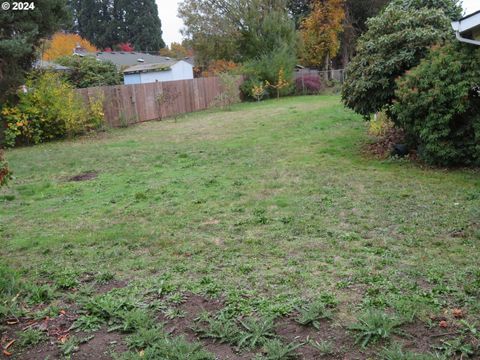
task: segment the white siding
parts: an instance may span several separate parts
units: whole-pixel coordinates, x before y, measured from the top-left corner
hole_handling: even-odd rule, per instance
[[[193,66],[182,60],[172,65],[170,70],[166,71],[150,72],[146,73],[134,74],[128,74],[124,75],[124,84],[140,84],[156,82],[182,80],[193,79]]]

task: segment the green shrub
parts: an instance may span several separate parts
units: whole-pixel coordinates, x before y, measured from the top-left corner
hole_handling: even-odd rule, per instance
[[[480,78],[480,49],[474,46],[454,42],[445,46],[433,49],[427,58],[417,67],[397,81],[398,89],[396,93],[397,100],[393,106],[392,111],[397,125],[404,129],[409,142],[418,148],[418,155],[429,164],[445,166],[450,165],[480,165]]]
[[[103,120],[103,111],[99,105],[99,101],[103,102],[103,99],[90,99],[90,107],[86,106],[74,89],[58,74],[50,72],[46,72],[38,74],[31,74],[26,83],[26,91],[19,93],[19,100],[15,106],[4,106],[1,112],[2,121],[6,123],[5,140],[6,146],[13,146],[21,144],[34,144],[76,135],[98,128]]]
[[[293,75],[293,71],[296,61],[295,54],[288,47],[284,46],[277,49],[271,52],[263,54],[256,59],[247,62],[244,66],[244,72],[246,76],[246,81],[242,84],[241,89],[243,95],[248,98],[254,99],[252,91],[254,85],[269,83],[270,84],[278,84],[280,75],[289,82],[289,86],[286,86],[279,90],[279,95],[284,96],[290,94],[294,90]],[[269,86],[266,90],[266,96],[276,96],[277,92],[275,88]]]
[[[394,99],[396,86],[395,80],[420,62],[428,53],[431,46],[453,36],[449,16],[456,17],[460,15],[461,10],[453,0],[430,0],[426,1],[412,0],[396,0],[391,2],[381,14],[367,21],[368,29],[359,39],[356,50],[356,55],[352,60],[347,68],[346,77],[342,90],[342,99],[345,105],[367,118],[392,103]]]
[[[84,57],[74,56],[65,56],[55,60],[55,62],[68,67],[72,70],[67,76],[68,81],[78,88],[83,88],[101,86],[122,84],[122,76],[113,63],[109,61],[98,61],[96,58],[88,56]]]

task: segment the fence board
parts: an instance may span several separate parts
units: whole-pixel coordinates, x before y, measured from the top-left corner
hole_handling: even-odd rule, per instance
[[[109,86],[83,89],[76,89],[87,107],[91,100],[102,95],[104,99],[104,111],[106,123],[113,127],[117,127],[151,120],[156,120],[181,114],[205,109],[211,106],[213,101],[222,91],[222,87],[218,79],[214,77],[186,80],[130,85]],[[244,78],[239,77],[239,87]]]

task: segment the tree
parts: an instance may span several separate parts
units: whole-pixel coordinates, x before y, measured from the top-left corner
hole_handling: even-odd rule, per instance
[[[366,23],[368,19],[377,15],[385,6],[390,0],[345,0],[345,18],[343,24],[343,31],[341,34],[341,42],[339,54],[340,58],[336,60],[338,61],[342,67],[346,67],[350,60],[355,55],[355,48],[358,38],[367,30]]]
[[[161,22],[158,16],[158,8],[154,0],[70,0],[69,4],[74,21],[72,27],[78,30],[79,34],[101,49],[108,48],[113,48],[117,45],[123,43],[129,43],[138,51],[157,51],[165,46],[162,37]]]
[[[294,22],[290,19],[286,10],[286,0],[184,0],[179,7],[179,15],[183,20],[185,27],[183,34],[193,46],[198,64],[206,66],[210,61],[219,59],[243,62],[272,51],[280,46],[286,45],[295,52],[296,40]]]
[[[166,47],[160,50],[160,55],[178,59],[182,59],[186,57],[190,57],[193,56],[193,51],[187,48],[183,45],[179,43],[173,42],[172,42],[170,46],[171,47]]]
[[[396,99],[393,105],[392,110],[396,124],[403,129],[411,146],[417,147],[418,153],[423,160],[431,164],[444,166],[451,165],[480,165],[480,66],[480,48],[455,41],[442,47],[435,47],[419,65],[397,81]]]
[[[114,64],[108,61],[98,61],[96,58],[88,56],[83,57],[75,56],[67,56],[56,59],[57,63],[69,67],[72,71],[66,75],[69,82],[78,88],[83,88],[99,86],[114,85],[122,84],[122,77]]]
[[[295,22],[297,28],[299,28],[302,20],[310,14],[314,0],[289,0],[287,6],[289,13],[293,18]]]
[[[450,26],[450,19],[446,14],[454,15],[460,12],[452,11],[457,7],[454,0],[432,0],[428,2],[433,8],[418,7],[426,2],[410,0],[394,0],[380,15],[367,21],[368,31],[360,37],[357,47],[357,54],[347,68],[347,76],[342,91],[342,97],[344,104],[358,113],[367,117],[371,114],[379,111],[393,102],[396,87],[395,79],[404,74],[408,70],[417,65],[426,54],[432,45],[443,42],[447,38],[453,36]]]
[[[66,56],[71,55],[76,47],[79,46],[90,52],[94,52],[98,50],[87,40],[83,38],[77,34],[70,34],[58,32],[53,35],[51,40],[45,46],[46,50],[43,54],[43,59],[47,61],[51,61],[56,59],[62,56]]]
[[[0,11],[0,102],[4,101],[9,94],[15,93],[15,89],[24,82],[25,74],[31,67],[36,55],[36,51],[41,44],[42,39],[46,38],[55,32],[57,29],[68,21],[68,13],[64,0],[45,0],[40,4],[36,4],[35,10],[23,11]]]
[[[321,67],[327,62],[326,69],[328,65],[329,60],[336,56],[340,47],[340,40],[339,35],[343,30],[342,24],[345,17],[344,0],[317,0],[313,3],[312,12],[301,21],[300,32],[303,43],[302,60],[305,65],[317,67]]]

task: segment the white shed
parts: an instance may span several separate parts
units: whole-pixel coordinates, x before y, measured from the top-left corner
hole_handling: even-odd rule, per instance
[[[123,71],[124,77],[124,84],[142,84],[147,83],[169,81],[193,79],[193,65],[183,60],[169,60],[161,63],[136,65],[127,68]]]

